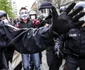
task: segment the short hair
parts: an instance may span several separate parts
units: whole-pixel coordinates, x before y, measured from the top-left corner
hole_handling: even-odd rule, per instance
[[[20,13],[20,12],[22,9],[27,10],[27,8],[25,7],[21,7],[20,11],[19,9],[19,15]]]

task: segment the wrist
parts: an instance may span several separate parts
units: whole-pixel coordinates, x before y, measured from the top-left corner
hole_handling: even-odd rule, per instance
[[[58,37],[60,35],[56,32],[55,32],[51,27],[49,31],[51,37]]]

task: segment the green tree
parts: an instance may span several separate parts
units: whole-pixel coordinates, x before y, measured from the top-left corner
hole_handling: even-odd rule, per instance
[[[3,11],[7,12],[8,16],[12,18],[14,17],[14,14],[12,12],[12,8],[11,1],[5,0],[0,0],[0,10],[5,10]]]

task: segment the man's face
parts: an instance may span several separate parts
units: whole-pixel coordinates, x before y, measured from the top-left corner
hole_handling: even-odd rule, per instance
[[[29,10],[22,9],[20,12],[20,18],[24,20],[28,19],[29,16],[28,11]]]

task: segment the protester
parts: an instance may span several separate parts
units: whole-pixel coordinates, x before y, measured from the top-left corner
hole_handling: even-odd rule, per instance
[[[18,28],[30,28],[38,26],[37,25],[36,23],[35,25],[35,21],[33,24],[33,22],[30,18],[30,16],[27,9],[24,7],[22,7],[19,12],[20,16],[20,23],[18,24]],[[35,70],[40,70],[40,66],[39,53],[35,53],[33,54],[22,54],[22,61],[24,70],[30,70],[30,56],[31,56],[34,62],[34,66]],[[32,68],[32,67],[31,66],[31,68]]]

